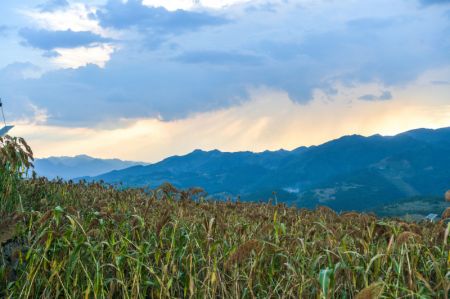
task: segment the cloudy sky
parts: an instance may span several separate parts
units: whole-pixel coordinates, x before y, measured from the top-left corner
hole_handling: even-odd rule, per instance
[[[82,154],[152,162],[174,154],[184,154],[196,148],[232,151],[243,150],[262,151],[316,144],[347,134],[392,134],[419,127],[433,128],[450,126],[450,0],[193,0],[15,0],[0,2],[2,17],[0,21],[0,95],[3,99],[7,120],[17,126],[12,133],[27,138],[38,157]]]

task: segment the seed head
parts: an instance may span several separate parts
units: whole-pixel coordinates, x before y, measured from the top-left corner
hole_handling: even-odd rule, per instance
[[[383,284],[381,283],[373,283],[359,292],[356,296],[355,299],[375,299],[380,298],[383,292],[384,288]]]
[[[254,251],[258,251],[261,247],[261,245],[259,241],[255,240],[250,240],[240,245],[237,249],[228,259],[224,267],[228,269],[235,264],[237,264],[241,263],[250,256],[251,252]]]
[[[450,218],[450,207],[448,207],[442,214],[441,218],[444,219]]]
[[[396,242],[396,246],[399,247],[404,244],[411,240],[411,239],[416,241],[420,240],[420,236],[417,234],[409,231],[405,231],[400,234],[399,235]]]

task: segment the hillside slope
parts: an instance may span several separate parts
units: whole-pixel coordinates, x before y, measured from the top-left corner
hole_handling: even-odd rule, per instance
[[[318,204],[327,205],[338,210],[356,209],[361,210],[400,199],[419,196],[441,196],[450,186],[450,127],[436,130],[419,129],[392,136],[375,135],[367,137],[357,135],[347,136],[316,146],[299,148],[292,151],[280,151],[256,153],[248,152],[227,153],[216,150],[209,152],[197,150],[187,155],[170,157],[158,163],[146,166],[137,166],[118,171],[114,171],[88,179],[101,180],[111,183],[123,183],[127,186],[146,186],[155,187],[165,182],[169,182],[180,188],[202,186],[208,193],[217,197],[239,196],[244,200],[254,200],[265,199],[277,191],[279,200],[299,206],[313,207]]]

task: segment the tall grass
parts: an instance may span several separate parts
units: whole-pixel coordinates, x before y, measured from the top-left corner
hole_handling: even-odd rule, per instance
[[[23,138],[19,138],[7,136],[3,137],[0,137],[0,211],[14,211],[20,204],[21,200],[17,185],[22,178],[28,171],[32,167],[33,153],[31,149]]]

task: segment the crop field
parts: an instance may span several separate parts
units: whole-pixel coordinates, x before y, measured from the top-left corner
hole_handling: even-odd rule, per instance
[[[448,238],[449,227],[445,220],[435,223],[409,223],[393,219],[380,219],[371,214],[349,213],[337,214],[327,207],[319,207],[315,210],[298,209],[275,203],[248,203],[205,200],[201,190],[195,189],[180,191],[167,184],[155,190],[133,189],[121,190],[99,183],[92,184],[52,181],[42,178],[22,179],[19,174],[30,166],[25,164],[32,156],[16,139],[9,149],[17,152],[13,155],[2,156],[0,221],[0,297],[9,298],[448,298],[450,287],[450,266]]]

